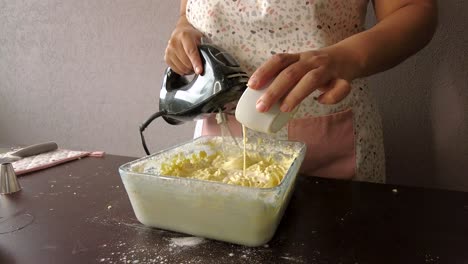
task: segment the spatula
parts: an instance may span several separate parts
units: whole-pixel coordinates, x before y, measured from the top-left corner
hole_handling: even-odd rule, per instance
[[[3,158],[0,158],[0,164],[14,162],[26,157],[32,156],[51,151],[55,150],[59,147],[58,146],[55,142],[44,142],[46,143],[41,143],[28,146],[12,152],[7,153]]]

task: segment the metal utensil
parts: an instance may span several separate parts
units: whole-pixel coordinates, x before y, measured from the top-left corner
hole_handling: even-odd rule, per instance
[[[35,145],[28,146],[12,152],[7,153],[3,158],[0,158],[0,164],[7,163],[9,163],[17,161],[23,158],[55,150],[59,147],[58,146],[55,142],[44,142],[46,143],[33,144]]]
[[[22,189],[17,179],[15,172],[11,163],[3,163],[1,164],[0,165],[0,194],[10,194],[21,190]]]

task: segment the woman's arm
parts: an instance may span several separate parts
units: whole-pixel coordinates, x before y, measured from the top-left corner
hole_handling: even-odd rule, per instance
[[[343,66],[342,73],[346,79],[351,80],[355,78],[367,76],[383,71],[387,70],[397,65],[424,47],[431,39],[435,31],[437,23],[437,12],[436,1],[432,0],[373,0],[374,8],[378,22],[374,27],[346,39],[329,48],[336,49],[337,60],[342,55],[349,58],[341,61]]]
[[[263,96],[257,103],[257,110],[261,112],[268,111],[271,106],[282,98],[281,110],[285,112],[291,111],[305,98],[314,91],[318,89],[324,93],[317,100],[325,104],[334,104],[344,99],[349,93],[351,88],[349,84],[353,79],[370,75],[386,70],[398,64],[421,49],[429,42],[433,35],[437,24],[437,9],[435,0],[373,0],[378,23],[370,29],[352,36],[328,47],[318,50],[293,54],[276,54],[256,70],[249,81],[249,88],[260,89],[273,78],[275,79]]]

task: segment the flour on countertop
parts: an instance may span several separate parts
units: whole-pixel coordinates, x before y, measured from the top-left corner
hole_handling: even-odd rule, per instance
[[[289,261],[293,263],[306,263],[301,259],[295,258],[287,256],[281,256],[283,257],[279,257],[281,258]]]
[[[174,247],[175,246],[182,247],[186,246],[193,247],[191,246],[196,246],[204,242],[205,242],[205,240],[204,238],[196,237],[183,237],[179,238],[170,238],[171,242],[170,246]]]
[[[115,226],[120,230],[116,240],[112,241],[105,241],[99,246],[100,253],[95,262],[114,264],[152,263],[161,264],[167,264],[171,263],[186,264],[223,263],[248,264],[261,264],[270,259],[275,247],[269,244],[258,247],[248,247],[220,242],[199,237],[185,236],[165,230],[147,227],[134,221],[125,220],[119,217],[109,217],[109,211],[104,207],[100,215],[87,219],[90,222],[98,225]],[[288,252],[284,252],[279,258],[284,262],[292,264],[297,263],[311,263],[302,256]],[[320,252],[314,250],[314,257],[309,261],[317,261],[320,257]],[[119,207],[119,203],[113,201],[113,209]],[[292,245],[294,247],[304,247],[304,244]],[[212,253],[214,249],[218,250],[217,254]],[[129,234],[139,233],[137,237]]]

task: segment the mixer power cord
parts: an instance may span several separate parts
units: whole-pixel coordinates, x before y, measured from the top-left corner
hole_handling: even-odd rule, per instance
[[[140,134],[143,147],[147,155],[150,155],[150,153],[146,144],[146,143],[143,132],[148,126],[150,124],[156,119],[167,114],[167,111],[163,110],[164,111],[160,111],[153,114],[140,126],[139,131],[140,129]]]

